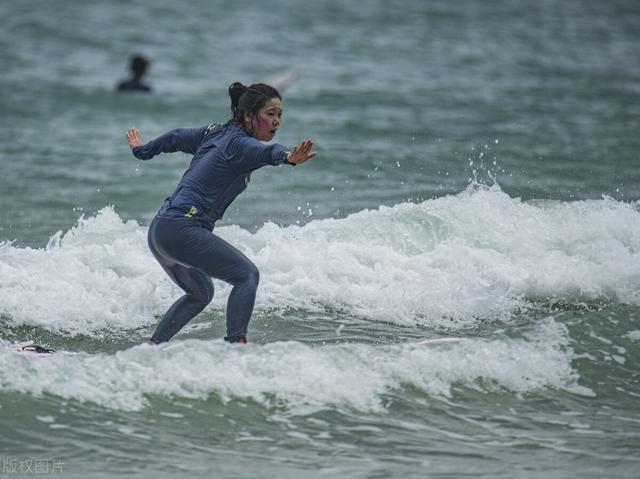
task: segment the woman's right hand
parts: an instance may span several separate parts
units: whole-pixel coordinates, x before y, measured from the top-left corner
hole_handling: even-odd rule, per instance
[[[130,148],[134,148],[139,146],[143,146],[142,136],[141,138],[140,132],[137,128],[133,127],[128,129],[126,134],[128,143]]]

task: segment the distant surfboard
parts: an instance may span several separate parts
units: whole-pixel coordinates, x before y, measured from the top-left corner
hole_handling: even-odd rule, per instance
[[[270,77],[266,81],[266,83],[273,86],[278,90],[283,91],[296,79],[297,75],[293,71],[289,70],[281,73],[275,76]]]
[[[445,337],[441,338],[436,338],[420,340],[417,344],[456,344],[464,341],[464,338],[448,337]]]

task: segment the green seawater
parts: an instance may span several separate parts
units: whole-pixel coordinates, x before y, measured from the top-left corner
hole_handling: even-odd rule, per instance
[[[119,1],[9,1],[0,3],[0,165],[0,476],[119,477],[349,477],[634,478],[640,467],[640,81],[640,4],[624,0],[607,2],[335,1]],[[223,343],[227,286],[217,282],[214,302],[169,344],[153,350],[145,344],[162,314],[179,294],[145,248],[146,228],[164,198],[172,192],[191,158],[179,153],[141,162],[132,158],[123,133],[136,125],[147,140],[176,127],[196,127],[229,119],[227,87],[233,82],[269,81],[287,75],[294,78],[283,90],[284,121],[276,141],[289,146],[308,136],[316,141],[318,158],[297,168],[263,168],[252,175],[250,186],[229,209],[215,231],[245,252],[261,269],[261,284],[246,349]],[[113,89],[127,74],[127,61],[134,52],[150,57],[152,94],[118,94]],[[62,351],[46,358],[19,356],[12,345],[31,340]],[[463,337],[461,344],[419,345],[421,338]]]

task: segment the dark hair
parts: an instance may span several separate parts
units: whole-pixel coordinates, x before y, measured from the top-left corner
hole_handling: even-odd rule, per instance
[[[131,58],[130,67],[132,72],[136,78],[141,78],[144,74],[148,68],[149,62],[145,57],[140,55],[137,55]]]
[[[231,109],[233,120],[243,123],[245,112],[255,117],[258,112],[270,99],[275,98],[281,99],[281,96],[277,89],[271,86],[261,83],[254,84],[248,87],[239,82],[236,82],[229,86],[229,94],[231,101]]]

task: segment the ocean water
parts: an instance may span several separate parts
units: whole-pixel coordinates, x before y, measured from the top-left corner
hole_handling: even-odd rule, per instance
[[[447,477],[536,478],[635,478],[640,470],[640,123],[640,7],[635,1],[581,2],[363,1],[274,2],[50,1],[1,2],[0,147],[0,476],[116,477],[327,478]],[[170,194],[191,159],[185,154],[161,155],[146,163],[132,158],[123,133],[136,125],[147,140],[176,127],[195,127],[228,119],[227,86],[232,82],[274,81],[293,78],[282,90],[285,114],[277,141],[289,146],[308,136],[316,140],[318,156],[304,166],[263,168],[217,226],[215,232],[249,255],[262,274],[247,347],[224,344],[224,313],[229,287],[218,281],[212,304],[168,344],[151,348],[146,342],[167,307],[181,294],[150,255],[146,243],[147,226],[164,198]],[[140,52],[150,57],[152,94],[116,94],[113,86],[126,77],[128,56]],[[14,354],[15,344],[34,341],[60,351],[47,358]],[[458,344],[417,344],[422,338],[463,337]]]

